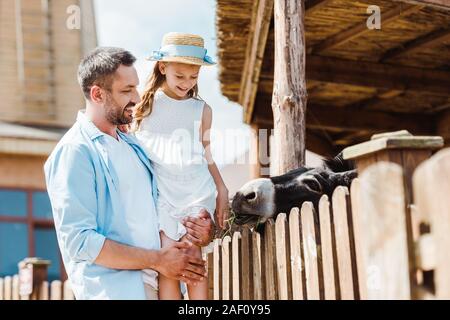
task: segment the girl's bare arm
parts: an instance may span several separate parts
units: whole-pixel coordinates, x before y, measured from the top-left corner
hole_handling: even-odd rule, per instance
[[[225,222],[228,218],[229,212],[229,199],[228,190],[225,184],[214,160],[211,153],[210,146],[210,133],[212,122],[212,109],[209,105],[205,104],[202,120],[201,131],[201,135],[202,143],[205,149],[205,156],[208,163],[208,168],[213,178],[217,188],[218,194],[216,201],[216,208],[217,222],[220,228],[225,229]]]

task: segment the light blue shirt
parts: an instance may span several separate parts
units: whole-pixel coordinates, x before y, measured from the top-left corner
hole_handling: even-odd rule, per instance
[[[94,263],[102,248],[105,240],[109,239],[126,245],[143,247],[138,239],[147,239],[146,249],[160,250],[160,241],[158,231],[158,222],[155,211],[149,210],[149,214],[154,216],[137,225],[127,213],[121,200],[118,176],[107,150],[107,137],[80,111],[77,121],[57,145],[44,166],[47,187],[52,207],[58,241],[64,264],[76,298],[81,299],[146,299],[141,271],[107,269]],[[157,196],[156,181],[153,177],[153,170],[146,154],[134,137],[119,132],[120,138],[130,146],[148,171],[148,177],[142,175],[142,179],[150,179],[151,190],[142,190],[152,194],[150,198],[156,204]],[[134,190],[150,188],[138,180],[133,186]],[[136,236],[135,232],[142,233],[142,237]]]

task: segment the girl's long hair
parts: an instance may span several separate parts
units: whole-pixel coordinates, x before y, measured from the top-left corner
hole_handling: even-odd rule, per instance
[[[165,75],[160,72],[159,65],[160,62],[157,62],[154,67],[153,72],[150,76],[147,82],[146,87],[141,98],[141,103],[137,104],[134,113],[134,119],[133,131],[137,131],[140,127],[143,120],[151,114],[153,105],[154,97],[156,92],[164,83],[166,79]],[[198,83],[188,92],[188,96],[194,98],[199,99],[198,90]]]

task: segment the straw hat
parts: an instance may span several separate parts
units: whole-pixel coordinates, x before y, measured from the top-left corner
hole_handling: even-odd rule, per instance
[[[217,64],[207,55],[207,51],[204,47],[204,42],[203,38],[197,35],[183,33],[171,32],[164,35],[161,48],[157,51],[153,51],[152,55],[147,60],[156,61],[177,62],[181,63],[208,66]]]

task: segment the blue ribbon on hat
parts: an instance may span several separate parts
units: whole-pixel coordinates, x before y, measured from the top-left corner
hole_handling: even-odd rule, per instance
[[[167,45],[162,47],[157,51],[153,51],[152,55],[148,58],[158,61],[161,60],[165,57],[192,57],[200,59],[210,64],[216,64],[211,57],[207,55],[207,50],[201,47],[189,45]]]

